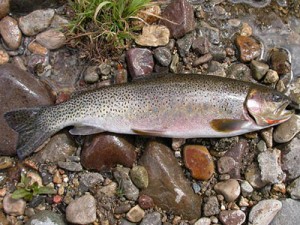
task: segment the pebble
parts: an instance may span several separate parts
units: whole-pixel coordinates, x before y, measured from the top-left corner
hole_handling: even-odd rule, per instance
[[[65,36],[62,32],[55,29],[50,29],[48,30],[38,34],[36,37],[36,41],[43,46],[50,50],[54,50],[60,48],[65,45],[66,41],[66,37]]]
[[[176,53],[175,53],[172,58],[172,60],[170,66],[170,71],[174,73],[177,73],[178,68],[177,67],[179,62],[179,58],[180,59],[178,54]]]
[[[283,75],[287,74],[291,72],[291,65],[289,61],[289,57],[287,52],[284,50],[274,49],[276,50],[271,51],[270,56],[270,60],[271,68],[276,71],[279,75]]]
[[[154,203],[152,198],[149,196],[145,195],[141,194],[143,195],[140,195],[138,199],[138,203],[141,208],[145,210],[148,209],[152,208],[154,207]]]
[[[287,190],[293,200],[294,199],[299,200],[300,198],[300,177],[296,179],[288,186]]]
[[[181,38],[176,41],[177,48],[180,56],[184,58],[189,52],[190,48],[191,48],[194,37],[194,33],[191,33],[187,34]]]
[[[23,33],[28,36],[32,36],[37,34],[46,29],[51,23],[51,21],[55,13],[56,12],[52,9],[49,9],[45,10],[37,10],[25,16],[20,17],[19,20],[19,26]]]
[[[300,131],[300,116],[295,114],[296,115],[292,115],[292,116],[289,120],[284,123],[283,123],[276,127],[276,128],[273,134],[274,141],[278,143],[283,143],[288,142],[297,135]]]
[[[269,69],[263,81],[263,83],[268,84],[270,84],[277,83],[279,79],[279,75],[278,74],[275,70]]]
[[[212,219],[203,217],[201,218],[200,219],[196,221],[194,225],[210,225],[211,224],[211,220]]]
[[[201,180],[208,180],[213,175],[214,171],[214,164],[213,159],[209,152],[205,146],[195,145],[186,145],[183,150],[184,152],[184,163],[186,167],[190,170],[193,178]]]
[[[21,30],[20,30],[18,26],[18,22],[13,18],[9,16],[5,16],[0,22],[0,33],[2,38],[4,42],[11,50],[15,50],[18,49],[21,44],[22,36]]]
[[[258,151],[261,152],[263,152],[267,151],[267,146],[265,142],[266,141],[260,140],[257,144],[256,146]]]
[[[142,221],[141,221],[140,225],[161,225],[162,223],[161,218],[161,214],[158,212],[153,212],[146,214]]]
[[[141,208],[140,209],[139,205],[137,205],[130,209],[130,210],[126,215],[126,217],[130,222],[134,222],[135,223],[139,222],[143,219],[145,215],[145,211]]]
[[[240,188],[241,186],[241,191],[243,196],[246,197],[251,195],[254,189],[253,188],[249,182],[247,181],[241,181]]]
[[[240,193],[240,186],[237,180],[231,179],[230,179],[226,181],[218,182],[214,187],[214,189],[217,193],[222,194],[225,198],[227,202],[232,202],[236,200],[239,197]]]
[[[195,59],[193,62],[193,66],[196,67],[203,64],[208,62],[212,60],[213,58],[212,54],[208,53],[209,54],[206,54],[200,57]]]
[[[87,187],[90,188],[97,184],[99,184],[103,182],[104,180],[103,176],[99,173],[93,172],[85,172],[87,173],[80,174],[80,183],[81,183]]]
[[[42,182],[42,178],[41,177],[38,173],[31,171],[29,171],[26,175],[26,177],[30,179],[29,185],[34,185],[32,184],[37,183],[39,187],[43,186]]]
[[[107,63],[103,62],[105,63],[101,63],[98,68],[99,68],[100,72],[100,74],[108,76],[110,74],[111,70],[111,65]]]
[[[132,77],[133,78],[142,77],[151,74],[153,70],[154,64],[154,60],[152,54],[152,53],[149,49],[143,48],[132,48],[126,52],[126,59],[129,72]]]
[[[136,159],[135,147],[131,138],[124,135],[113,134],[105,133],[97,134],[90,137],[85,140],[83,148],[81,155],[81,163],[86,169],[100,171],[108,171],[114,167],[118,164],[122,165],[126,167],[132,167],[132,166]]]
[[[147,170],[142,166],[134,166],[130,171],[130,176],[132,181],[139,189],[143,189],[148,187],[149,181]]]
[[[68,19],[65,18],[59,15],[55,14],[51,22],[50,28],[61,29],[65,28],[69,23]]]
[[[273,129],[274,129],[272,126],[271,128],[267,128],[260,131],[260,134],[263,140],[265,141],[268,148],[272,148],[273,146]]]
[[[35,54],[43,55],[47,55],[48,54],[48,50],[44,47],[38,43],[34,42],[32,42],[27,45],[29,46],[27,46],[29,51]]]
[[[16,56],[14,57],[13,57],[12,61],[12,65],[13,65],[24,71],[27,71],[27,69],[24,63],[24,59],[23,61],[22,57]]]
[[[209,53],[210,48],[210,44],[207,38],[206,37],[202,37],[200,36],[196,38],[193,41],[192,46],[193,52],[194,52],[199,56],[204,55],[208,53]]]
[[[207,71],[207,75],[211,75],[216,76],[225,77],[226,75],[225,69],[224,68],[222,64],[218,62],[213,60],[214,61],[210,61],[209,66]]]
[[[212,45],[210,48],[210,52],[213,58],[213,60],[220,62],[221,62],[225,61],[226,57],[226,52],[223,47],[220,47],[216,45]]]
[[[138,164],[145,167],[149,176],[149,186],[141,192],[144,194],[151,197],[156,205],[167,211],[172,211],[176,215],[181,215],[185,219],[197,219],[200,217],[201,205],[201,200],[199,196],[194,193],[189,181],[185,177],[182,170],[173,154],[172,150],[166,146],[154,141],[150,141],[147,145],[145,150]]]
[[[220,212],[220,206],[218,200],[216,196],[210,196],[205,204],[204,203],[203,212],[204,216],[209,216],[218,215]]]
[[[225,210],[220,212],[219,217],[220,221],[225,225],[240,225],[244,223],[246,219],[246,216],[244,212],[240,210]]]
[[[126,213],[131,209],[131,205],[126,203],[121,205],[120,205],[116,207],[115,206],[114,213],[117,214],[121,214]]]
[[[83,170],[83,169],[80,163],[72,162],[65,162],[59,161],[58,164],[58,166],[66,170],[74,172],[79,172]]]
[[[263,200],[259,202],[258,203],[257,205],[253,206],[249,214],[249,223],[247,223],[253,225],[257,224],[261,225],[266,224],[264,225],[270,224],[270,223],[278,212],[282,207],[282,203],[280,201],[273,199],[269,199],[267,200]]]
[[[9,9],[10,7],[9,0],[1,0],[0,3],[0,19],[1,19],[7,15],[9,13],[10,9]]]
[[[73,201],[67,206],[66,211],[66,218],[68,222],[78,224],[84,224],[93,223],[96,219],[96,201],[94,197],[88,194],[85,195]]]
[[[14,160],[10,157],[1,156],[0,159],[0,170],[6,169],[12,167],[14,162]]]
[[[111,182],[111,183],[107,185],[100,188],[99,191],[100,192],[104,194],[108,197],[112,197],[116,195],[118,184],[115,182]]]
[[[242,23],[242,27],[240,32],[241,36],[248,36],[248,37],[252,35],[253,31],[252,32],[252,27],[247,23]]]
[[[261,55],[261,50],[260,46],[257,42],[256,40],[251,37],[243,36],[237,36],[236,40],[236,44],[240,54],[240,60],[243,62],[249,62]]]
[[[260,61],[254,60],[252,60],[250,66],[252,71],[252,75],[254,79],[258,81],[262,79],[265,76],[269,69],[269,65],[268,65],[265,63]]]
[[[153,50],[154,56],[154,57],[159,64],[163,66],[169,66],[171,62],[172,58],[172,57],[171,53],[169,49],[165,47],[159,47]]]
[[[87,83],[91,84],[97,82],[99,79],[99,75],[97,71],[97,66],[88,66],[85,71],[84,74],[84,81]]]
[[[196,29],[197,34],[200,36],[207,37],[210,43],[215,44],[213,45],[218,45],[220,42],[220,32],[218,28],[210,26],[210,25],[202,20],[201,19],[200,24]],[[213,46],[212,44],[211,47]]]
[[[270,224],[271,225],[293,225],[300,224],[300,213],[299,215],[300,207],[300,203],[299,201],[288,198],[286,199],[281,200],[282,206],[281,210],[277,213],[275,217]]]
[[[36,214],[31,217],[30,220],[25,223],[25,225],[43,225],[41,224],[48,225],[66,225],[66,223],[64,220],[63,216],[48,210],[44,210],[46,211],[40,211]]]
[[[263,187],[268,183],[263,181],[262,182],[261,173],[258,164],[254,163],[247,167],[247,169],[245,173],[245,178],[250,184],[253,188],[255,188],[259,189]]]
[[[4,50],[0,50],[0,65],[6,64],[9,60],[9,57],[8,53]]]
[[[142,46],[147,46],[152,47],[163,46],[167,45],[169,41],[170,33],[169,29],[165,26],[161,25],[150,25],[148,26],[143,26],[142,33],[142,34],[138,36],[135,40],[136,43]]]
[[[186,0],[176,0],[167,5],[160,16],[165,19],[160,20],[160,25],[165,25],[170,31],[170,36],[177,39],[182,37],[187,33],[193,30],[194,30],[195,24],[194,13],[193,6]]]
[[[235,63],[230,66],[227,72],[227,77],[229,78],[241,80],[251,82],[256,82],[253,78],[251,74],[251,72],[250,68],[246,65],[242,63]]]
[[[236,163],[234,159],[232,157],[224,156],[220,158],[217,163],[218,172],[221,174],[225,174],[230,172],[230,171],[234,169]]]
[[[25,210],[26,206],[26,202],[22,199],[13,199],[11,194],[7,193],[3,200],[3,208],[5,213],[9,215],[16,216],[24,215]]]
[[[137,200],[139,195],[139,191],[137,187],[133,184],[130,178],[129,174],[130,168],[118,167],[114,170],[113,174],[118,183],[121,190],[123,190],[125,196],[128,200],[132,200],[136,201]]]

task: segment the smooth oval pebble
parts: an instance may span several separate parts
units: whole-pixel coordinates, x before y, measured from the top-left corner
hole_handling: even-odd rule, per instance
[[[225,181],[217,183],[214,187],[214,189],[217,193],[222,194],[225,198],[227,202],[231,202],[235,200],[239,197],[240,193],[240,186],[237,180],[231,179]]]
[[[57,49],[61,47],[65,44],[66,40],[66,39],[65,35],[61,32],[55,29],[50,29],[37,35],[36,38],[37,42],[39,43],[48,49],[52,50]]]
[[[13,18],[9,16],[7,16],[0,21],[0,32],[3,39],[5,43],[10,49],[14,50],[18,49],[21,43],[22,38],[22,34],[20,29],[19,29],[17,21]]]
[[[300,132],[300,116],[298,115],[293,115],[289,120],[284,123],[280,124],[275,130],[273,134],[273,138],[275,142],[280,143],[284,143],[290,141],[294,136]]]
[[[240,210],[225,210],[220,212],[219,217],[221,221],[224,225],[239,225],[243,224],[246,219],[246,216],[244,212]]]

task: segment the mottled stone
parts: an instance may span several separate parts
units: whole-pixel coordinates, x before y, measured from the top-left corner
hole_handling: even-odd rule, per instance
[[[261,173],[259,167],[256,163],[254,163],[249,166],[248,166],[246,171],[245,174],[245,179],[250,183],[253,188],[255,188],[259,189],[263,187],[268,183],[263,181],[262,182]]]
[[[14,160],[12,158],[8,157],[7,157],[3,156],[5,157],[0,157],[0,170],[6,169],[12,167],[14,162]]]
[[[295,200],[288,198],[286,199],[281,200],[282,206],[281,210],[278,212],[270,224],[271,225],[293,225],[300,224],[300,201]]]
[[[220,174],[224,174],[228,173],[232,170],[234,169],[236,163],[234,159],[232,157],[224,156],[220,158],[217,163],[218,171]]]
[[[38,34],[36,37],[37,42],[39,43],[48,49],[51,50],[57,49],[63,46],[64,46],[65,42],[66,42],[66,38],[64,34],[62,32],[55,29],[50,29],[48,30]]]
[[[183,36],[187,33],[193,30],[195,26],[194,11],[192,5],[186,0],[174,0],[166,7],[162,13],[161,17],[165,19],[160,19],[160,24],[164,25],[169,28],[171,36],[175,38],[179,38]]]
[[[211,219],[210,218],[202,217],[204,218],[200,218],[200,219],[196,221],[194,225],[210,225],[211,223]]]
[[[202,20],[201,19],[200,26],[198,26],[196,30],[197,30],[197,34],[199,34],[201,36],[207,37],[210,43],[215,44],[213,45],[218,45],[220,42],[220,32],[218,28],[210,26],[209,24]]]
[[[126,59],[128,67],[129,72],[132,77],[135,78],[148,75],[153,71],[154,64],[154,60],[152,54],[152,53],[149,49],[141,48],[132,48],[126,52]]]
[[[159,143],[153,141],[148,144],[144,153],[139,162],[139,164],[144,166],[146,168],[149,175],[149,186],[141,192],[153,198],[155,204],[165,210],[171,211],[177,215],[182,215],[183,218],[190,219],[196,219],[202,215],[200,215],[201,209],[201,200],[199,196],[194,193],[183,173],[181,168],[178,164],[176,159],[173,154],[171,149]]]
[[[205,146],[195,145],[188,145],[184,147],[184,161],[185,165],[191,172],[193,178],[203,180],[207,180],[213,175],[214,171],[214,164],[213,159],[209,152]]]
[[[147,209],[153,208],[154,207],[154,203],[152,198],[149,196],[145,195],[141,194],[143,195],[140,195],[138,199],[138,203],[142,209],[146,210]]]
[[[145,215],[145,211],[141,208],[140,209],[139,205],[137,205],[130,209],[130,211],[126,214],[126,218],[131,222],[139,222],[143,219]]]
[[[275,142],[280,143],[284,143],[289,141],[292,140],[293,137],[300,132],[300,116],[295,114],[286,122],[281,124],[275,128],[275,130],[273,134],[273,138]]]
[[[18,22],[13,18],[9,16],[5,16],[0,22],[0,33],[4,42],[10,49],[14,50],[18,49],[21,43],[22,38],[22,34],[21,31],[18,26]]]
[[[153,24],[153,23],[158,21],[161,13],[161,9],[159,5],[153,4],[149,4],[151,5],[145,6],[147,7],[142,10],[138,11],[137,16],[137,17],[141,19],[146,22],[138,21],[133,21],[133,24],[139,26],[144,26],[145,24],[145,22],[149,24]]]
[[[210,196],[207,201],[207,202],[204,203],[203,212],[204,216],[209,216],[207,217],[211,216],[216,215],[220,213],[220,206],[218,200],[216,196]]]
[[[288,53],[284,50],[273,50],[270,54],[270,60],[271,68],[276,71],[279,75],[283,75],[291,72],[291,65],[288,58],[289,58]]]
[[[84,224],[93,223],[96,219],[96,201],[94,197],[88,194],[87,194],[73,201],[67,206],[66,211],[66,218],[68,222],[73,223],[80,224]]]
[[[208,53],[209,54],[206,54],[198,58],[197,58],[194,60],[192,65],[195,67],[203,64],[208,62],[212,60],[213,58],[212,54]]]
[[[268,128],[267,128],[260,131],[260,134],[262,138],[265,142],[268,148],[272,148],[273,146],[273,132],[274,128],[272,127]]]
[[[169,40],[170,33],[169,29],[165,26],[161,25],[150,25],[148,26],[144,26],[142,30],[142,34],[138,36],[135,40],[136,43],[142,46],[147,46],[151,47],[164,46],[168,44]]]
[[[132,167],[132,166],[136,159],[135,147],[132,144],[130,139],[123,135],[103,133],[104,134],[97,134],[86,139],[84,145],[81,156],[81,162],[83,166],[87,169],[91,169],[99,171],[107,171],[114,167],[118,164],[123,165],[127,167]]]
[[[169,49],[165,47],[160,47],[158,48],[157,48],[153,50],[154,55],[154,59],[155,57],[156,61],[158,61],[160,65],[165,66],[169,66],[169,63],[170,65],[172,59],[172,55]]]
[[[24,215],[25,208],[26,206],[26,202],[22,199],[13,199],[11,194],[8,194],[4,197],[3,202],[3,208],[5,213],[9,215],[16,216]]]
[[[9,59],[9,57],[8,53],[4,50],[0,50],[0,65],[4,65],[4,64],[8,63]]]
[[[81,183],[88,188],[90,188],[97,184],[99,184],[104,181],[104,179],[100,173],[90,172],[86,172],[88,173],[84,173],[80,175],[80,183]]]
[[[100,192],[107,196],[108,197],[113,197],[115,196],[117,192],[118,184],[116,182],[112,182],[107,185],[100,188],[99,191]]]
[[[269,69],[269,68],[268,64],[264,63],[260,61],[254,60],[252,60],[250,65],[252,70],[252,75],[254,79],[259,81],[260,80],[265,76]]]
[[[270,223],[278,212],[282,207],[282,203],[279,201],[274,199],[271,199],[267,200],[263,200],[259,202],[258,203],[257,205],[253,206],[249,214],[249,225],[264,224],[270,224]]]
[[[300,177],[296,179],[288,186],[287,190],[293,200],[294,199],[299,200],[300,198]]]
[[[84,81],[87,83],[91,84],[97,82],[99,79],[99,75],[97,71],[97,66],[88,66],[84,72]]]
[[[263,83],[270,84],[276,83],[279,79],[279,75],[278,74],[275,70],[269,69],[263,81]]]
[[[190,33],[188,34],[187,34],[181,38],[176,41],[177,48],[180,56],[183,57],[185,57],[189,52],[190,48],[191,48],[194,37],[194,33]]]
[[[251,36],[253,32],[252,29],[252,28],[249,24],[244,22],[243,24],[242,22],[242,26],[240,32],[241,36]]]
[[[48,9],[46,10],[37,10],[25,16],[20,17],[19,20],[19,26],[23,33],[28,36],[32,36],[46,29],[50,24],[55,12],[53,9]]]
[[[126,213],[131,209],[131,205],[128,203],[124,203],[126,204],[122,204],[114,208],[114,213],[117,214],[121,214]]]
[[[25,108],[32,107],[40,105],[47,105],[52,104],[53,100],[45,87],[42,83],[37,80],[34,76],[16,67],[9,64],[0,66],[0,100],[1,104],[0,113],[0,131],[1,135],[0,140],[0,155],[12,155],[16,154],[17,133],[10,128],[7,124],[2,115],[6,112],[19,108]]]
[[[8,15],[9,11],[10,1],[8,0],[1,0],[0,3],[0,19],[1,19],[7,15]]]
[[[83,170],[83,169],[80,163],[72,162],[65,162],[59,161],[58,164],[59,167],[69,171],[75,172],[79,172]]]
[[[41,224],[48,225],[66,225],[66,223],[62,215],[58,214],[48,210],[44,210],[46,211],[38,211],[37,214],[33,215],[30,219],[31,220],[27,221],[25,225],[43,225]]]
[[[256,40],[251,37],[243,36],[237,36],[236,41],[237,48],[239,49],[240,54],[240,58],[242,62],[249,62],[254,59],[256,58],[260,55],[261,51],[260,45],[256,42]]]
[[[246,219],[246,216],[244,212],[240,210],[225,210],[220,212],[219,217],[220,221],[225,225],[240,225],[244,223]]]
[[[148,188],[147,187],[149,183],[149,180],[147,170],[142,166],[134,166],[130,171],[130,176],[134,184],[140,189]]]
[[[241,186],[241,191],[243,196],[246,197],[251,195],[254,189],[253,188],[249,182],[247,181],[241,181],[240,188]]]
[[[227,77],[230,78],[246,81],[251,82],[255,82],[255,81],[252,76],[250,68],[246,65],[242,63],[235,63],[230,66],[227,72]]]
[[[214,186],[214,190],[218,193],[223,195],[225,198],[227,202],[232,202],[238,198],[241,192],[241,190],[240,185],[238,181],[233,179],[230,179],[225,181],[219,182]]]
[[[29,46],[27,46],[29,51],[35,54],[44,55],[46,55],[48,52],[48,50],[44,47],[38,43],[34,42],[32,42],[27,45]]]
[[[213,58],[213,60],[220,62],[221,62],[225,61],[226,57],[226,52],[224,48],[217,45],[212,45],[210,48],[210,52]]]
[[[68,19],[65,18],[59,15],[55,14],[51,22],[51,23],[50,27],[52,28],[59,29],[63,29],[63,28],[67,27],[67,26],[69,23]]]
[[[146,214],[146,215],[141,222],[140,225],[161,225],[162,223],[161,218],[161,214],[158,212],[153,212]]]
[[[203,37],[199,36],[201,37],[198,37],[193,40],[192,47],[193,51],[199,56],[199,55],[203,55],[209,53],[210,48],[210,44],[207,38]]]

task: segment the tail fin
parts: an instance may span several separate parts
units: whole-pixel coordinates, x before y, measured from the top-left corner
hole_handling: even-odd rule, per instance
[[[15,111],[11,111],[4,114],[4,117],[11,128],[12,128],[19,133],[18,141],[17,146],[17,153],[19,158],[22,159],[29,155],[47,140],[52,134],[48,130],[40,119],[41,112],[41,108],[30,108],[28,109],[20,109]]]

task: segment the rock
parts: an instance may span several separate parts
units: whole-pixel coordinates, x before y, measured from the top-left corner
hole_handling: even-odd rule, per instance
[[[103,62],[105,63],[101,63],[98,68],[99,68],[100,72],[100,74],[108,76],[110,74],[111,70],[111,65],[107,63]]]
[[[66,225],[66,223],[63,218],[62,215],[60,215],[51,211],[46,210],[44,211],[40,211],[36,214],[31,217],[29,221],[27,221],[25,225],[37,225],[41,224],[50,225]]]
[[[220,63],[219,62],[212,60],[214,61],[210,61],[209,66],[207,71],[207,75],[211,75],[216,76],[225,77],[226,75],[226,71],[225,73],[224,66]]]
[[[123,204],[114,208],[114,213],[117,214],[121,214],[126,213],[131,209],[131,205],[129,204],[125,204],[127,203]]]
[[[158,212],[154,212],[150,213],[146,214],[146,215],[141,222],[140,225],[161,225],[162,223],[161,218],[161,214]]]
[[[13,199],[11,194],[8,194],[4,197],[3,202],[3,208],[5,213],[12,216],[17,216],[24,215],[25,210],[26,206],[26,202],[22,199]]]
[[[37,183],[39,187],[43,186],[42,182],[42,178],[41,177],[38,173],[32,171],[28,171],[30,172],[27,172],[26,177],[30,179],[29,184],[30,185],[34,185],[32,184]]]
[[[66,39],[65,35],[61,32],[55,29],[50,29],[48,30],[38,34],[36,37],[37,42],[39,43],[45,47],[50,50],[54,50],[59,48],[65,45]]]
[[[209,152],[206,148],[205,146],[195,145],[188,145],[184,147],[184,163],[186,167],[190,170],[193,178],[203,180],[208,180],[213,175],[214,171],[214,164],[213,159]]]
[[[154,207],[154,203],[152,198],[146,195],[142,195],[144,194],[140,195],[138,199],[138,203],[141,208],[145,210],[148,209],[152,208]]]
[[[96,219],[96,201],[94,197],[88,194],[87,194],[73,201],[67,206],[66,211],[66,218],[68,222],[73,223],[80,224],[84,224],[93,223]]]
[[[126,214],[126,218],[131,222],[135,222],[135,223],[139,222],[143,219],[145,215],[145,211],[138,206],[140,205],[137,205],[130,209],[130,211]]]
[[[142,10],[138,11],[137,16],[137,17],[141,19],[147,23],[150,24],[154,24],[152,23],[157,22],[161,13],[161,9],[159,5],[156,5],[152,4],[147,6]],[[139,27],[140,27],[144,26],[145,23],[140,21],[133,21],[133,24]]]
[[[252,70],[252,75],[254,79],[259,81],[260,80],[263,78],[268,71],[269,70],[269,66],[266,64],[262,62],[256,60],[252,60],[250,65]]]
[[[0,212],[0,224],[3,225],[10,225],[11,224],[7,219],[5,215],[1,210]],[[0,6],[1,8],[1,4]]]
[[[299,215],[300,207],[300,202],[289,198],[281,200],[282,206],[281,210],[277,213],[275,217],[270,224],[271,225],[295,225],[300,223],[300,213]]]
[[[149,180],[147,170],[142,166],[134,166],[130,171],[130,175],[131,179],[136,186],[140,189],[148,188],[147,187],[149,183]]]
[[[153,50],[154,56],[154,58],[161,64],[159,65],[165,66],[169,66],[170,62],[171,64],[172,57],[171,53],[169,49],[165,47],[160,47],[158,48],[157,48]]]
[[[142,46],[147,46],[151,47],[164,46],[168,44],[169,40],[170,33],[169,29],[165,26],[161,25],[150,25],[148,26],[143,26],[142,33],[142,34],[138,36],[135,40],[136,43]]]
[[[19,20],[19,26],[23,33],[28,36],[32,36],[37,34],[46,29],[50,24],[55,12],[53,9],[49,9],[45,10],[37,10],[25,16],[20,17]]]
[[[274,147],[273,146],[273,129],[275,128],[271,127],[269,128],[267,128],[260,131],[260,134],[262,138],[265,142],[268,148]]]
[[[198,35],[201,36],[207,37],[209,42],[215,45],[218,45],[220,42],[220,32],[218,28],[210,26],[209,24],[203,21],[200,22],[200,26],[198,26],[196,30]]]
[[[288,186],[287,190],[293,200],[294,199],[299,200],[300,198],[300,177],[296,179]]]
[[[252,29],[252,27],[247,23],[242,23],[242,27],[240,31],[241,36],[251,36],[253,32]]]
[[[176,215],[182,215],[182,217],[190,220],[200,218],[201,201],[200,197],[194,193],[189,183],[184,176],[182,170],[172,152],[169,148],[162,144],[153,141],[148,144],[144,153],[139,162],[139,164],[146,168],[149,176],[149,184],[147,188],[142,191],[142,194],[148,195],[153,199],[155,204],[165,210],[172,211]]]
[[[107,185],[100,188],[99,191],[100,192],[104,194],[108,197],[114,197],[116,195],[117,189],[118,186],[116,182],[111,182],[111,183]]]
[[[270,84],[277,83],[279,79],[279,77],[278,73],[274,70],[269,69],[263,81],[263,83]]]
[[[281,124],[275,128],[275,130],[273,134],[273,138],[275,142],[279,143],[283,143],[288,142],[294,138],[294,136],[300,132],[300,116],[295,114],[286,122]]]
[[[246,197],[251,195],[254,189],[253,188],[248,181],[241,181],[240,188],[241,186],[241,191],[243,196]]]
[[[214,45],[212,45],[210,49],[210,52],[213,58],[213,60],[220,62],[221,62],[225,61],[226,57],[226,50],[225,52],[224,48]]]
[[[55,14],[53,18],[51,23],[50,28],[61,29],[65,28],[69,23],[68,19],[65,18],[59,15]]]
[[[97,82],[99,79],[99,75],[97,71],[97,66],[88,66],[85,71],[84,74],[84,81],[87,83],[91,84]]]
[[[29,13],[35,10],[40,9],[48,9],[52,7],[55,8],[60,6],[64,3],[58,0],[10,0],[10,9],[13,14],[20,14]]]
[[[193,51],[199,56],[209,53],[210,48],[210,44],[207,38],[203,37],[199,36],[201,37],[198,37],[193,40],[192,47]]]
[[[7,112],[19,108],[25,108],[37,106],[42,105],[49,105],[53,103],[53,99],[52,98],[43,84],[36,79],[30,74],[16,67],[9,64],[0,66],[0,103],[1,101],[0,116]],[[3,117],[2,115],[0,119],[0,133],[2,134],[0,138],[0,155],[16,155],[17,133],[9,127]],[[11,101],[12,98],[15,101]]]
[[[18,26],[18,22],[13,18],[9,16],[5,16],[0,22],[0,33],[4,42],[10,49],[14,50],[18,49],[21,44],[22,36],[21,30],[20,30]]]
[[[0,170],[6,169],[12,167],[14,162],[14,160],[12,158],[3,156],[1,157],[0,158]]]
[[[220,212],[220,206],[218,200],[216,196],[210,196],[205,204],[204,203],[203,212],[204,216],[208,216],[209,218],[209,216],[218,215]]]
[[[93,172],[86,172],[88,173],[84,173],[80,175],[80,183],[81,183],[88,188],[90,188],[97,184],[99,184],[104,181],[104,179],[101,174]]]
[[[258,162],[261,172],[261,178],[263,182],[271,183],[273,184],[282,182],[285,177],[285,176],[281,168],[280,161],[280,154],[281,154],[280,150],[276,149],[273,149],[275,150],[263,152],[258,155]]]
[[[35,42],[30,42],[27,47],[28,47],[28,50],[33,53],[36,54],[42,55],[46,55],[48,54],[48,50],[46,48],[39,44]]]
[[[236,40],[236,44],[238,49],[240,53],[240,60],[243,62],[249,62],[254,59],[258,57],[261,53],[261,49],[259,44],[256,41],[256,40],[251,37],[243,36],[237,36]]]
[[[267,151],[267,146],[265,142],[266,141],[261,140],[257,143],[257,147],[256,145],[258,151],[260,152],[264,152]]]
[[[24,71],[27,71],[27,69],[24,63],[24,61],[22,57],[16,56],[14,57],[13,57],[12,61],[12,65],[13,65]]]
[[[123,135],[105,133],[101,134],[97,134],[86,139],[84,145],[81,156],[81,162],[83,166],[87,169],[91,169],[99,171],[107,171],[114,167],[118,164],[128,167],[132,167],[132,166],[136,159],[135,147],[132,145],[131,140],[127,137]]]
[[[59,161],[58,164],[59,167],[72,172],[79,172],[83,170],[83,169],[80,163],[72,162],[65,162]]]
[[[148,75],[153,71],[154,63],[152,53],[149,49],[141,48],[130,48],[126,53],[126,59],[130,75],[134,78],[140,77]]]
[[[4,65],[4,64],[8,63],[9,59],[9,56],[7,52],[3,50],[0,50],[0,65]]]
[[[224,174],[228,173],[232,170],[234,169],[236,163],[234,159],[232,157],[224,156],[220,158],[217,163],[218,171],[220,174]]]
[[[0,3],[0,19],[4,18],[7,14],[8,16],[9,10],[9,6],[10,6],[9,2],[11,1],[7,0],[1,0]]]
[[[189,52],[190,48],[191,48],[194,37],[194,33],[190,33],[188,34],[187,34],[180,39],[177,40],[176,45],[177,43],[177,48],[180,56],[183,57],[185,57]]]
[[[170,66],[170,71],[174,73],[177,73],[177,69],[178,71],[177,67],[179,62],[179,55],[176,53],[175,53],[172,58],[172,60]]]
[[[218,193],[223,195],[225,198],[227,202],[232,202],[236,200],[239,197],[240,193],[240,186],[237,180],[231,179],[221,182],[219,182],[214,186],[214,190]]]
[[[253,78],[251,74],[251,72],[250,68],[246,65],[242,63],[235,63],[230,66],[227,72],[227,77],[229,78],[241,80],[251,82],[256,82]]]
[[[136,225],[136,223],[132,223],[123,218],[120,220],[120,225]]]
[[[186,0],[176,0],[174,1],[173,1],[166,7],[162,13],[161,17],[165,19],[160,19],[160,24],[165,25],[170,31],[170,33],[171,37],[175,38],[179,38],[183,36],[187,33],[193,30],[195,25],[194,12],[192,5]]]
[[[196,221],[194,225],[210,225],[211,224],[211,220],[212,219],[208,218],[202,217],[204,218],[200,218],[200,219]]]
[[[244,223],[246,219],[246,216],[244,212],[240,210],[224,210],[226,211],[221,211],[219,215],[220,221],[225,225],[240,225]]]
[[[137,200],[139,195],[139,191],[137,187],[133,184],[129,176],[129,173],[130,169],[128,168],[117,167],[113,173],[113,174],[119,185],[119,186],[123,191],[125,196],[128,200],[132,200],[136,201]]]
[[[259,202],[258,203],[258,204],[253,207],[252,208],[249,214],[249,225],[262,224],[270,224],[270,223],[278,212],[282,207],[282,203],[279,201],[274,199],[270,199],[268,200],[263,200]]]
[[[208,62],[212,60],[213,58],[212,54],[208,53],[209,54],[206,54],[200,57],[195,59],[193,62],[193,66],[196,67],[203,64]]]
[[[276,71],[279,75],[283,75],[287,74],[291,72],[291,65],[289,61],[289,57],[287,52],[284,50],[280,50],[276,49],[276,50],[271,51],[270,56],[270,60],[271,68]]]
[[[249,166],[248,166],[246,171],[245,174],[245,178],[250,184],[253,188],[255,188],[259,189],[263,187],[268,183],[263,181],[262,182],[261,173],[259,167],[256,163],[254,163]]]

